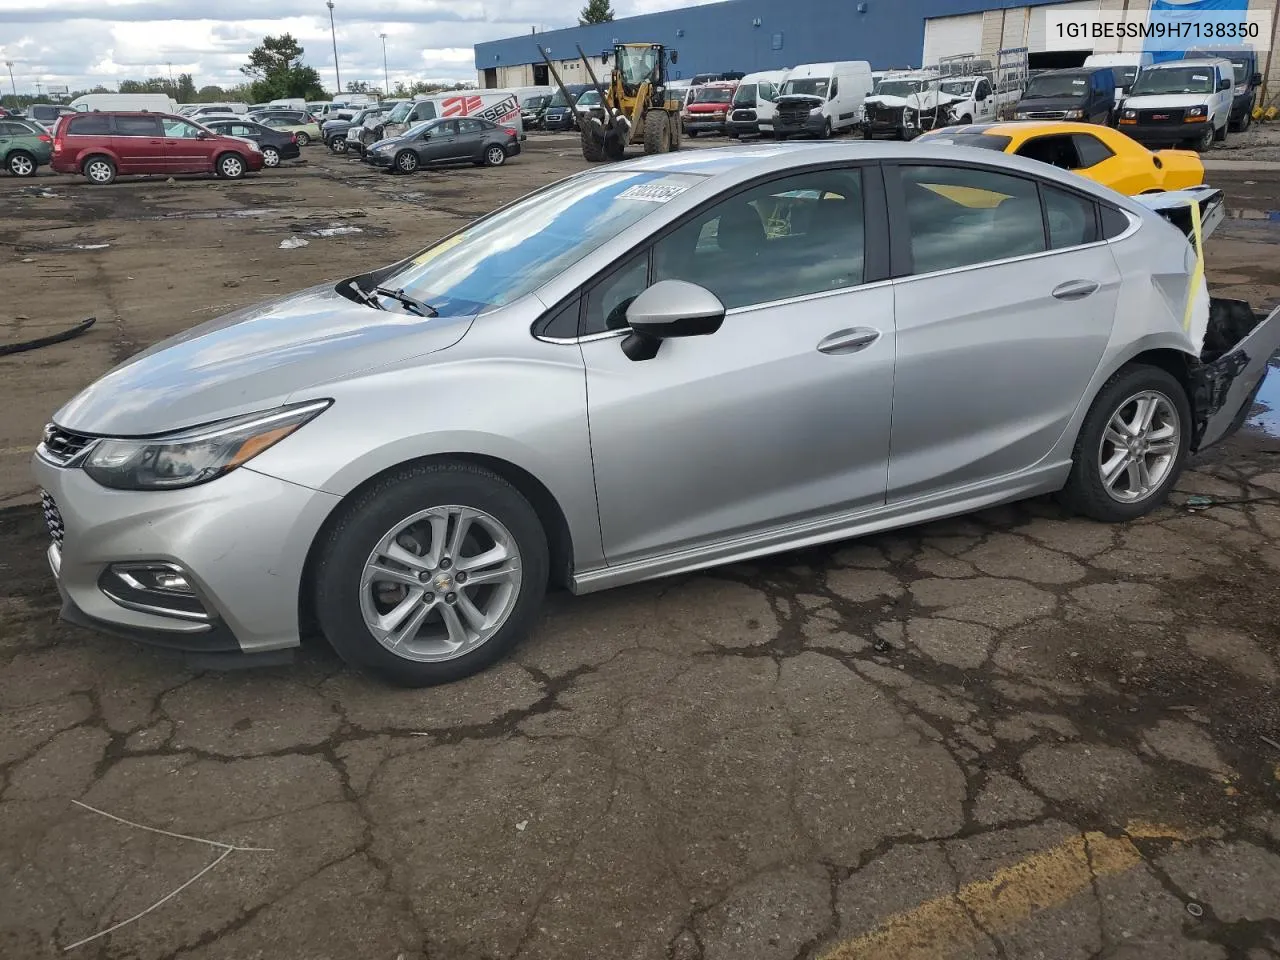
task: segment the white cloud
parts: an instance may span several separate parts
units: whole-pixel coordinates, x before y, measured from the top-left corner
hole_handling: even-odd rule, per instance
[[[84,88],[99,84],[112,86],[122,80],[191,72],[197,85],[232,85],[244,79],[238,71],[252,49],[267,34],[293,33],[306,50],[305,61],[318,70],[325,85],[334,84],[333,52],[328,13],[321,0],[275,0],[267,6],[276,17],[262,20],[262,0],[221,0],[217,5],[175,0],[0,0],[0,60],[11,60],[19,92],[35,92],[36,82]],[[335,22],[342,84],[358,79],[380,84],[383,80],[383,49],[378,34],[387,33],[387,64],[391,82],[436,79],[474,80],[473,43],[528,33],[531,26],[550,29],[573,25],[584,0],[556,3],[546,0],[335,0]],[[690,5],[690,0],[613,0],[618,17]]]

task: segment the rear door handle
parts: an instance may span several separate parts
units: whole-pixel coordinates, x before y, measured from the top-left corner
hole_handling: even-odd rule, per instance
[[[1053,289],[1052,296],[1062,300],[1078,300],[1089,296],[1099,288],[1100,284],[1094,281],[1086,280],[1076,280],[1063,283]]]
[[[842,355],[856,353],[873,344],[881,335],[880,331],[869,328],[852,328],[834,332],[819,342],[817,349],[825,354]]]

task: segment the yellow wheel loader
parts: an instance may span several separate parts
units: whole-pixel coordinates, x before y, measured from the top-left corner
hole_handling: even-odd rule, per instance
[[[546,50],[538,48],[567,103],[573,108],[579,128],[584,159],[593,162],[621,160],[628,145],[642,144],[646,155],[680,149],[680,114],[681,100],[666,91],[667,64],[677,62],[678,54],[675,50],[667,51],[661,44],[639,43],[618,43],[612,50],[613,67],[606,86],[601,84],[581,46],[577,48],[591,82],[599,96],[599,103],[583,111],[562,81]],[[601,59],[607,63],[610,56],[607,52]]]

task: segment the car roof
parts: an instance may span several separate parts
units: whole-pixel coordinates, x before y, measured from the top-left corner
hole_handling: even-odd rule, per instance
[[[1090,123],[1070,121],[1019,121],[1015,122],[999,122],[939,128],[929,134],[948,131],[954,134],[984,134],[1016,137],[1020,134],[1053,132],[1060,133],[1076,133],[1095,134],[1099,132],[1099,125]]]
[[[1199,67],[1218,66],[1225,61],[1225,57],[1201,57],[1199,58],[1167,61],[1146,66],[1145,70],[1152,70],[1167,69],[1177,67]]]

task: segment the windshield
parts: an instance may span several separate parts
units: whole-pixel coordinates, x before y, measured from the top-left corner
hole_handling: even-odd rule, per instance
[[[695,103],[719,103],[717,104],[729,103],[732,101],[734,91],[723,88],[704,88],[699,91],[694,100]]]
[[[523,104],[525,109],[538,109],[546,105],[549,98],[546,96],[533,96],[526,99]]]
[[[1128,87],[1133,84],[1138,74],[1139,70],[1138,66],[1113,66],[1113,72],[1117,86]]]
[[[1249,65],[1248,61],[1236,61],[1232,61],[1235,83],[1238,87],[1246,84],[1249,78]]]
[[[811,78],[809,79],[792,79],[785,82],[782,89],[783,95],[800,94],[815,96],[826,99],[829,81],[825,78]]]
[[[548,105],[550,107],[564,107],[568,106],[568,102],[561,91],[557,90],[553,95],[551,100]]]
[[[406,121],[414,106],[413,102],[405,102],[396,105],[388,117],[387,122],[395,124],[402,123]]]
[[[961,81],[953,80],[941,82],[939,86],[941,92],[945,94],[963,97],[967,97],[973,92],[973,82],[966,80]]]
[[[736,105],[741,104],[748,105],[752,105],[756,103],[757,95],[757,84],[742,84],[736,89],[732,102]]]
[[[636,47],[620,46],[615,49],[616,68],[621,72],[624,85],[633,87],[646,80],[653,78],[658,64],[658,50],[652,47]]]
[[[694,175],[639,171],[630,173],[592,172],[552,185],[483,220],[421,253],[402,269],[382,280],[381,287],[403,288],[406,294],[433,306],[441,316],[464,316],[509,303],[544,285],[616,235],[648,215],[662,209],[662,202],[698,184],[703,178]]]
[[[881,80],[874,90],[874,95],[890,96],[904,98],[920,91],[922,87],[922,82],[918,80]]]
[[[601,101],[599,92],[593,89],[587,91],[580,95],[577,102],[581,106],[592,106],[599,105]]]
[[[1131,91],[1133,96],[1148,95],[1183,94],[1206,94],[1215,92],[1214,71],[1212,67],[1171,67],[1141,71]]]
[[[1084,98],[1089,92],[1089,75],[1073,73],[1072,74],[1046,75],[1032,79],[1021,99]]]
[[[1002,151],[1011,143],[1011,138],[1006,136],[967,133],[963,134],[940,131],[936,133],[927,133],[917,138],[921,142],[928,142],[942,144],[967,146]]]

